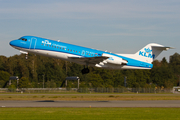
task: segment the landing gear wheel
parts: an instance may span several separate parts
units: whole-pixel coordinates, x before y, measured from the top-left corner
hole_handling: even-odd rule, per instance
[[[84,70],[83,68],[81,72],[83,73],[81,74],[85,74],[89,73],[89,69],[87,68],[84,68]]]

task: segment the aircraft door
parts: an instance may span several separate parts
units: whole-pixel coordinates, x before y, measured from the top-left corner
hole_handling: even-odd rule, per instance
[[[31,40],[30,44],[29,49],[35,49],[37,40],[36,38],[31,38]]]

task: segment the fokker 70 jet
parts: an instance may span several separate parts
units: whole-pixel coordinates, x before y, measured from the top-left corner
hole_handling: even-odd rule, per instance
[[[152,62],[163,50],[167,50],[171,48],[172,47],[166,47],[162,45],[154,43],[151,43],[147,45],[134,54],[117,54],[105,51],[98,50],[84,47],[66,43],[38,37],[32,36],[24,36],[16,40],[12,40],[9,44],[13,47],[19,50],[23,53],[28,54],[28,52],[32,53],[51,57],[61,59],[80,64],[85,65],[85,68],[81,71],[83,75],[84,74],[89,73],[88,65],[89,66],[93,66],[101,68],[114,69],[151,69],[153,66]]]

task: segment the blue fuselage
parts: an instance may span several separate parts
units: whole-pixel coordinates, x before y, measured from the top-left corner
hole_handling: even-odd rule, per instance
[[[89,48],[79,46],[66,43],[52,40],[47,39],[38,37],[30,36],[24,36],[19,39],[11,41],[10,44],[12,46],[15,48],[23,51],[30,52],[37,54],[48,56],[52,57],[66,60],[86,65],[87,63],[88,62],[75,59],[77,60],[70,59],[76,57],[80,59],[83,58],[91,58],[95,59],[104,55],[104,54],[109,55],[108,58],[110,60],[114,60],[113,56],[117,59],[119,58],[128,62],[125,64],[120,65],[122,64],[115,65],[117,64],[112,64],[105,62],[98,63],[94,64],[89,63],[89,65],[99,67],[109,68],[116,69],[150,69],[154,66],[152,64],[148,63],[121,55],[103,51]]]

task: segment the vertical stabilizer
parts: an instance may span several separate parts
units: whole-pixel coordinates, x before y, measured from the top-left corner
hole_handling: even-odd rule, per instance
[[[139,59],[137,60],[140,60],[144,62],[152,63],[155,58],[164,50],[167,50],[171,48],[172,47],[166,47],[162,45],[154,43],[151,43],[147,45],[136,53],[135,52],[135,57]]]

